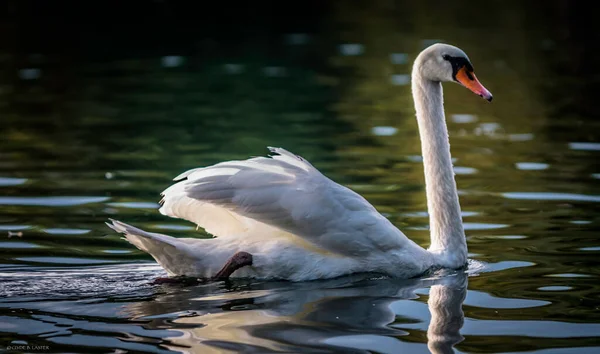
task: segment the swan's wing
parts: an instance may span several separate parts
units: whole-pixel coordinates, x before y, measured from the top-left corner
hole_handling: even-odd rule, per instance
[[[270,233],[274,236],[298,236],[321,248],[346,255],[356,256],[403,247],[409,240],[359,194],[328,179],[304,159],[280,148],[270,148],[276,155],[270,158],[258,157],[243,161],[229,161],[208,167],[190,170],[175,178],[184,179],[165,190],[161,214],[187,219],[194,222],[216,236],[225,237],[233,235],[245,237],[265,237],[260,232]]]

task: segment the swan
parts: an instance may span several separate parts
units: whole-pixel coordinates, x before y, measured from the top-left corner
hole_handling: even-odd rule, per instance
[[[462,50],[454,46],[438,43],[423,50],[415,60],[412,71],[412,89],[421,141],[430,224],[431,245],[425,250],[408,238],[359,194],[327,178],[306,160],[282,148],[270,148],[272,156],[222,162],[211,166],[192,169],[176,177],[173,184],[162,193],[160,214],[190,221],[217,237],[211,239],[179,238],[145,231],[113,219],[107,225],[125,236],[126,240],[141,250],[148,253],[171,275],[219,280],[231,277],[246,277],[300,281],[330,278],[361,272],[372,272],[399,278],[415,277],[433,268],[459,269],[467,265],[467,248],[457,190],[451,159],[449,141],[443,106],[442,82],[457,82],[488,101],[492,101],[492,95],[476,78],[470,60]]]

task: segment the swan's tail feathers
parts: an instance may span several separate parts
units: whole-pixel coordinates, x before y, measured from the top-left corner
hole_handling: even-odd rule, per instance
[[[174,237],[162,234],[147,232],[135,227],[113,219],[105,224],[115,231],[125,235],[125,239],[139,249],[149,254],[171,275],[181,275],[194,276],[198,274],[199,261],[189,249],[187,244]]]
[[[112,223],[106,223],[109,227],[119,233],[123,233],[128,241],[139,249],[150,254],[159,247],[160,248],[166,247],[167,248],[177,248],[177,239],[166,235],[147,232],[125,223],[113,219],[109,219]]]

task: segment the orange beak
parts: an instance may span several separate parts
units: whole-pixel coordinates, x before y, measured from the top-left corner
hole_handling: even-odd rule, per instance
[[[470,90],[474,93],[487,100],[488,101],[492,101],[493,96],[478,80],[475,75],[471,70],[471,72],[467,71],[467,68],[463,66],[456,75],[456,80],[461,84]]]

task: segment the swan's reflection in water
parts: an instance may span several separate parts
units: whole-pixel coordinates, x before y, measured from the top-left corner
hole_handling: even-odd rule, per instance
[[[157,296],[154,301],[132,303],[125,308],[129,316],[143,319],[162,319],[161,325],[182,332],[181,336],[168,339],[171,344],[162,344],[170,349],[190,353],[216,353],[224,350],[253,352],[358,352],[373,351],[383,353],[428,352],[423,343],[426,334],[429,351],[436,353],[452,353],[454,345],[463,340],[459,332],[463,322],[462,304],[466,296],[467,274],[461,273],[432,278],[403,280],[391,279],[379,279],[365,275],[346,277],[332,280],[303,283],[274,282],[245,284],[237,282],[224,289],[222,284],[210,284],[194,287],[165,287],[166,293]],[[426,307],[417,294],[425,294],[429,288],[429,299]]]
[[[467,278],[465,274],[447,283],[432,285],[430,290],[428,304],[431,318],[427,333],[428,343],[429,350],[433,353],[453,353],[452,347],[464,339],[460,333],[462,327],[464,322],[464,314],[462,309],[462,305],[466,296]]]

